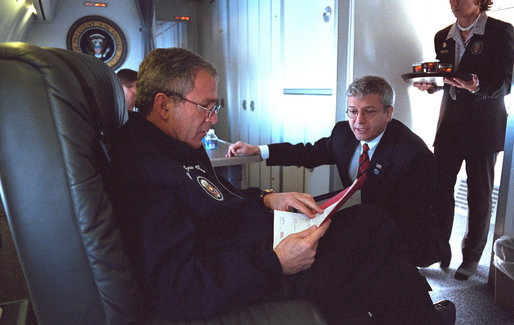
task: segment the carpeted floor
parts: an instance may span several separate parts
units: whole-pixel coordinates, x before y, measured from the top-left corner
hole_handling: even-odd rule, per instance
[[[488,285],[489,270],[494,224],[491,224],[487,245],[479,264],[478,273],[466,281],[456,280],[454,276],[455,271],[462,261],[461,246],[461,241],[466,230],[466,226],[467,216],[458,214],[455,218],[451,240],[452,252],[452,260],[449,269],[445,270],[439,268],[439,264],[432,265],[431,267],[421,269],[420,272],[425,276],[432,287],[431,297],[434,302],[445,299],[449,299],[455,303],[457,311],[457,325],[514,325],[514,312],[504,307],[497,305],[494,301],[494,288]]]

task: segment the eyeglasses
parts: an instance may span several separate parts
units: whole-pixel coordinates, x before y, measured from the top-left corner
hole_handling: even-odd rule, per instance
[[[381,110],[371,109],[366,109],[359,112],[359,110],[355,109],[348,109],[346,110],[347,116],[351,119],[356,119],[359,114],[364,118],[367,119],[371,119],[377,115]]]
[[[196,106],[196,107],[208,112],[208,117],[212,116],[212,114],[218,114],[219,110],[221,109],[221,105],[215,105],[211,108],[208,108],[195,102],[188,99],[177,93],[169,92],[163,92],[165,95],[179,98],[181,100],[186,101]]]

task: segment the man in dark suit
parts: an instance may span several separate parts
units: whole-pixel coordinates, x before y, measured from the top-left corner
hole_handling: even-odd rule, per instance
[[[470,73],[472,78],[468,80],[457,78],[445,78],[444,90],[434,147],[434,151],[437,163],[437,188],[436,211],[441,221],[442,240],[448,245],[451,234],[454,216],[454,189],[457,175],[464,160],[466,163],[468,198],[468,229],[462,245],[463,260],[454,277],[464,280],[475,273],[487,239],[491,214],[491,200],[494,181],[494,167],[498,152],[503,150],[507,118],[504,97],[510,92],[514,57],[514,30],[512,25],[487,16],[485,12],[490,8],[492,1],[488,0],[451,0],[450,4],[457,21],[437,33],[434,40],[437,59],[442,63],[452,64],[457,73]],[[418,83],[415,87],[432,93],[442,88],[432,84]]]
[[[442,260],[443,254],[429,214],[435,194],[435,160],[432,153],[421,139],[400,122],[392,119],[394,99],[394,90],[384,79],[374,76],[366,76],[353,82],[349,87],[347,92],[348,104],[347,113],[350,120],[337,123],[330,136],[319,140],[313,145],[300,143],[295,145],[284,143],[258,147],[239,142],[232,144],[227,155],[246,154],[246,155],[261,154],[268,165],[277,165],[288,166],[293,165],[311,168],[326,164],[336,164],[344,187],[351,185],[357,175],[360,156],[366,144],[369,148],[368,153],[370,161],[367,179],[361,194],[362,203],[378,206],[387,212],[397,225],[402,235],[409,245],[414,263],[418,266],[425,267]],[[264,153],[269,147],[269,153]]]

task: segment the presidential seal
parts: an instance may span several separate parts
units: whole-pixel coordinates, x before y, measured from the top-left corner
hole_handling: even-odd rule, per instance
[[[197,181],[206,193],[213,198],[219,201],[223,201],[223,196],[222,194],[214,184],[209,180],[202,176],[197,176]]]
[[[101,60],[109,66],[114,69],[118,68],[124,61],[126,56],[127,48],[125,37],[119,27],[113,22],[106,18],[99,16],[85,16],[76,21],[69,30],[67,36],[67,48],[75,52],[89,54]]]

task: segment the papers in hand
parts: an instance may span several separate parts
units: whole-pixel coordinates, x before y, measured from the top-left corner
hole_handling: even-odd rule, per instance
[[[301,213],[297,213],[277,210],[274,211],[274,235],[273,246],[274,248],[286,237],[291,234],[299,232],[309,228],[314,225],[319,227],[325,220],[329,218],[341,209],[347,208],[361,203],[360,190],[363,186],[366,177],[365,175],[358,179],[351,185],[320,205],[320,208],[323,209],[323,213],[318,214],[312,219]]]

